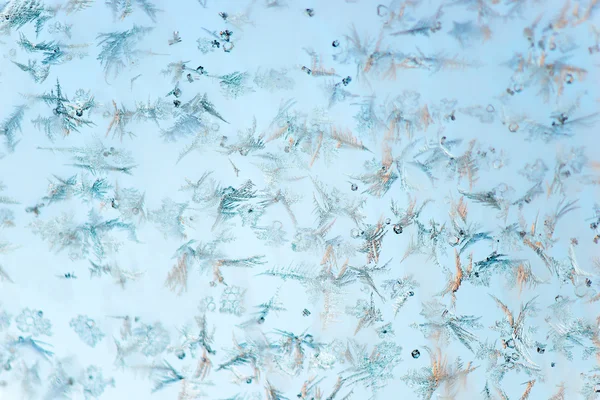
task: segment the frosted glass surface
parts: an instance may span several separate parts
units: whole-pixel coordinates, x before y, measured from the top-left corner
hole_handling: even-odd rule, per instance
[[[600,46],[600,4],[597,0],[549,1],[515,0],[397,1],[381,4],[366,0],[295,1],[139,0],[9,0],[0,11],[0,399],[246,399],[364,400],[369,399],[596,399],[600,390],[600,255],[598,124]]]

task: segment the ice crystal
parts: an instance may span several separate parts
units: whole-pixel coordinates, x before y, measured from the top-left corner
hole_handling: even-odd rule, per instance
[[[0,311],[0,331],[3,331],[10,327],[11,323],[12,315],[8,314],[5,310],[1,310],[3,311]]]
[[[103,220],[92,208],[88,215],[88,221],[80,223],[75,221],[74,216],[66,214],[45,221],[37,220],[32,223],[33,232],[48,242],[51,249],[59,252],[68,248],[70,258],[74,260],[86,258],[92,251],[98,260],[104,259],[107,255],[118,251],[121,244],[113,234],[113,231],[126,231],[130,240],[137,241],[135,228],[133,224],[123,222],[118,219]]]
[[[103,338],[105,336],[96,325],[95,321],[88,317],[83,315],[79,315],[78,317],[71,320],[69,324],[72,329],[76,332],[82,341],[91,347],[95,347]]]
[[[385,281],[383,287],[391,292],[390,297],[394,302],[393,309],[394,307],[394,314],[397,315],[400,310],[410,298],[414,296],[415,292],[414,291],[421,285],[409,275],[397,280],[389,280]]]
[[[144,121],[151,121],[158,125],[160,121],[166,119],[171,115],[167,102],[159,98],[153,102],[149,100],[146,102],[139,102],[135,105],[135,109],[129,109],[124,106],[118,107],[114,100],[112,103],[112,110],[105,111],[105,116],[112,118],[106,133],[107,137],[111,132],[113,137],[117,136],[122,140],[126,135],[132,138],[136,135],[130,130],[127,129],[129,124]]]
[[[105,379],[100,368],[96,366],[89,366],[83,371],[82,376],[81,382],[83,387],[83,392],[86,399],[95,399],[100,397],[105,391],[106,387],[111,386],[115,387],[115,383],[114,379]]]
[[[34,338],[41,335],[52,336],[52,325],[49,319],[45,318],[42,310],[37,310],[28,308],[24,308],[21,312],[15,319],[18,328],[21,332],[30,333]]]
[[[39,53],[44,57],[40,62],[42,66],[40,68],[42,72],[36,72],[36,66],[37,60],[29,60],[27,69],[23,64],[15,63],[21,69],[26,72],[30,72],[35,82],[39,83],[43,82],[48,75],[50,70],[50,66],[55,65],[62,64],[71,60],[76,57],[83,59],[88,55],[83,49],[88,45],[82,44],[78,45],[74,44],[68,44],[54,41],[34,43],[27,39],[22,32],[18,44],[22,48],[28,53]]]
[[[223,122],[227,122],[216,110],[214,106],[208,99],[206,94],[202,95],[198,94],[187,102],[179,106],[178,110],[175,114],[176,121],[170,128],[162,130],[162,135],[166,141],[175,141],[186,136],[197,134],[197,138],[204,136],[209,136],[214,135],[214,131],[219,129],[207,129],[213,125],[207,125],[211,121],[209,115],[214,118]],[[204,138],[208,142],[212,141],[212,137]],[[193,148],[187,150],[187,152],[191,151]]]
[[[222,253],[218,249],[219,244],[228,242],[232,239],[224,235],[208,243],[198,243],[194,240],[189,241],[178,248],[173,258],[177,258],[177,263],[172,269],[167,278],[166,285],[173,290],[181,293],[187,289],[188,273],[193,266],[199,266],[201,274],[212,268],[213,276],[214,277],[213,284],[217,282],[224,283],[224,278],[222,274],[221,268],[226,267],[235,267],[250,268],[260,265],[264,263],[263,256],[254,256],[243,258],[224,258]]]
[[[134,161],[129,151],[113,147],[106,147],[101,140],[97,140],[84,147],[39,147],[40,150],[70,154],[72,158],[73,163],[69,165],[86,170],[93,175],[102,174],[106,174],[110,172],[118,172],[126,174],[131,174],[134,167],[135,169]]]
[[[343,381],[345,385],[351,386],[356,384],[360,384],[371,390],[373,394],[370,399],[376,398],[377,391],[383,388],[393,376],[394,369],[402,360],[401,355],[402,351],[402,347],[392,342],[384,341],[374,345],[373,350],[369,353],[366,348],[351,340],[348,344],[348,349],[346,353],[346,359],[351,365],[343,375]]]
[[[250,74],[246,72],[235,72],[230,74],[224,75],[219,77],[221,90],[224,96],[228,98],[235,99],[241,96],[254,91],[248,84],[248,80],[250,79]]]
[[[185,232],[186,226],[186,221],[192,221],[194,217],[184,217],[183,214],[188,208],[188,203],[175,203],[172,199],[166,198],[168,199],[163,199],[162,204],[160,209],[149,211],[148,217],[150,221],[159,224],[159,228],[165,237],[171,236],[180,237],[185,239],[187,236]]]
[[[370,302],[359,298],[355,307],[347,309],[347,313],[354,315],[359,321],[357,326],[355,330],[355,334],[365,327],[369,327],[375,323],[383,321],[382,314],[380,310],[375,307],[373,300],[373,295],[371,294]]]
[[[49,206],[53,204],[68,200],[73,197],[79,197],[86,203],[96,200],[104,200],[108,192],[112,187],[106,180],[102,178],[92,179],[86,174],[72,176],[68,178],[62,178],[54,175],[54,179],[49,179],[50,182],[48,186],[47,195],[40,199],[44,202],[45,206]]]
[[[25,110],[28,108],[24,105],[15,108],[15,110],[3,121],[0,129],[0,133],[4,136],[5,146],[8,151],[14,152],[16,145],[20,142],[16,135],[23,131],[21,126],[25,112]]]
[[[69,14],[81,11],[86,9],[90,7],[94,2],[94,0],[69,0],[66,4],[65,6],[65,10],[67,14]]]
[[[144,355],[149,356],[156,356],[165,351],[170,342],[170,335],[160,322],[158,322],[151,325],[141,324],[143,325],[133,331],[133,334]]]
[[[131,281],[135,281],[140,279],[144,275],[144,271],[139,271],[121,268],[121,267],[117,265],[103,264],[98,264],[90,261],[91,266],[89,268],[91,277],[102,277],[103,275],[107,275],[111,276],[114,280],[115,284],[120,285],[123,290],[125,290],[127,283]]]
[[[278,247],[283,245],[286,241],[286,232],[282,228],[282,222],[276,221],[270,226],[252,226],[257,238],[262,241],[268,246]]]
[[[108,0],[104,3],[111,9],[114,18],[122,20],[134,12],[134,6],[138,7],[154,22],[156,22],[156,16],[157,12],[161,11],[154,4],[148,0]]]
[[[220,299],[220,303],[219,312],[223,313],[227,313],[239,316],[243,314],[245,310],[243,302],[244,300],[245,289],[235,286],[229,286],[224,289]]]
[[[117,184],[114,188],[114,192],[113,196],[110,200],[110,206],[114,209],[118,210],[123,220],[129,221],[140,222],[146,219],[145,194],[134,188],[122,188]]]
[[[431,367],[424,367],[419,370],[410,370],[408,374],[404,375],[401,379],[409,384],[408,385],[414,387],[415,392],[421,399],[430,400],[436,391],[441,386],[445,386],[447,390],[451,390],[456,386],[458,382],[465,378],[477,368],[472,366],[469,362],[466,367],[459,358],[453,363],[448,362],[447,357],[441,353],[441,349],[434,350],[426,348],[429,353],[431,360]]]
[[[88,93],[87,98],[80,101],[69,101],[68,97],[63,93],[60,83],[57,78],[55,89],[36,97],[37,99],[43,101],[47,106],[52,107],[52,116],[48,117],[39,116],[35,119],[31,121],[36,127],[44,132],[51,141],[55,140],[58,133],[67,136],[72,132],[79,132],[79,128],[83,126],[92,126],[95,124],[90,120],[83,118],[83,113],[95,107],[94,98]]]
[[[97,58],[97,59],[103,67],[106,78],[116,78],[119,72],[137,62],[139,56],[146,52],[136,49],[136,44],[154,28],[134,25],[132,29],[117,32],[107,33],[100,33],[97,37],[99,40],[98,46],[103,46]]]
[[[11,0],[4,4],[1,12],[0,13],[0,31],[6,34],[10,33],[12,29],[18,30],[29,23],[35,22],[36,29],[39,33],[45,22],[49,19],[51,14],[49,9],[39,0]]]
[[[425,304],[421,314],[428,320],[428,322],[419,324],[413,324],[412,326],[422,331],[426,338],[430,338],[434,337],[446,340],[453,339],[458,341],[471,351],[474,351],[474,346],[478,341],[477,336],[469,329],[477,329],[483,326],[478,322],[480,318],[473,316],[461,316],[455,315],[446,309],[443,304],[437,301],[433,301]]]
[[[271,69],[264,71],[257,71],[253,81],[259,88],[267,90],[271,92],[279,90],[291,90],[294,88],[295,84],[294,80],[287,76],[288,71],[285,69]]]

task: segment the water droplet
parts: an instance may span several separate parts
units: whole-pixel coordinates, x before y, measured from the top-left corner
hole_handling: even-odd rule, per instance
[[[567,74],[565,78],[565,82],[568,84],[572,84],[574,82],[574,78],[572,74]]]
[[[579,284],[579,285],[575,287],[575,291],[574,292],[576,296],[580,298],[585,297],[588,293],[589,288],[584,284]]]

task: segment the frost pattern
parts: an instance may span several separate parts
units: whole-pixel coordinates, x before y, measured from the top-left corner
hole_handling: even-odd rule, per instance
[[[0,88],[0,333],[0,399],[63,399],[370,400],[383,399],[595,399],[600,391],[600,256],[600,202],[596,201],[600,164],[596,149],[599,108],[600,9],[597,0],[560,1],[500,0],[315,2],[301,6],[286,0],[211,1],[97,0],[5,0],[0,6]]]

